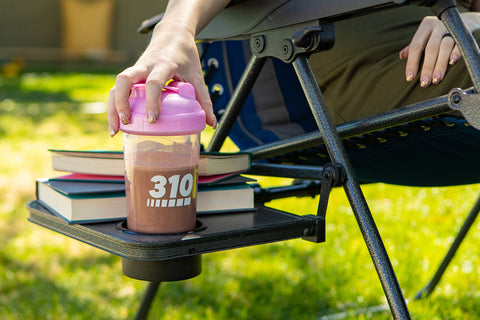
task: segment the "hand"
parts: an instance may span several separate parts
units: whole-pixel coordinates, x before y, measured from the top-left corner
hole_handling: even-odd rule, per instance
[[[438,84],[443,78],[449,64],[453,65],[458,60],[461,55],[459,50],[451,36],[444,36],[447,32],[443,22],[434,16],[429,16],[424,18],[409,45],[400,51],[400,59],[407,59],[406,70],[406,81],[413,81],[417,75],[422,55],[424,59],[421,71],[420,82],[421,87],[428,87],[431,83]]]
[[[152,40],[142,55],[132,67],[126,69],[117,76],[115,86],[111,89],[108,104],[108,112],[109,132],[112,137],[119,131],[119,120],[128,125],[130,114],[130,109],[128,100],[131,85],[138,82],[145,81],[146,91],[146,115],[150,123],[156,122],[160,111],[160,98],[163,86],[171,79],[190,83],[195,87],[197,99],[206,113],[206,120],[208,125],[215,127],[216,121],[208,91],[205,85],[197,49],[194,39],[195,29],[186,24],[182,26],[177,25],[173,28],[160,22],[156,27],[152,35]]]
[[[413,81],[417,75],[420,67],[420,62],[423,55],[423,63],[420,75],[420,85],[427,88],[431,83],[438,84],[443,80],[449,64],[453,65],[460,59],[461,54],[459,49],[452,37],[447,34],[447,31],[442,21],[432,15],[424,18],[409,45],[400,51],[399,55],[401,59],[407,59],[406,70],[406,81]],[[472,31],[479,28],[479,17],[478,13],[469,12],[471,13],[463,13],[462,17],[469,31]]]

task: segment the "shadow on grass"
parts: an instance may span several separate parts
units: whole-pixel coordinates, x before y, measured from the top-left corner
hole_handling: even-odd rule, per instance
[[[238,251],[238,257],[229,253],[225,258],[223,252],[204,256],[204,270],[199,277],[187,282],[167,283],[161,287],[152,312],[155,317],[164,319],[179,318],[205,319],[210,318],[227,319],[320,319],[324,316],[354,309],[382,304],[382,295],[370,295],[361,301],[357,300],[359,292],[352,291],[351,284],[357,279],[340,265],[333,267],[328,262],[324,265],[309,266],[312,256],[302,255],[291,258],[295,253],[296,249],[273,245],[267,245]],[[386,311],[384,319],[389,319],[390,315]]]

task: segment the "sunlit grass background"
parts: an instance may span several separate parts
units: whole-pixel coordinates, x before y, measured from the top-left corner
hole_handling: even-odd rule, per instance
[[[51,170],[48,148],[121,150],[121,136],[112,138],[108,135],[105,107],[108,92],[114,81],[115,74],[27,70],[16,77],[0,77],[0,319],[133,319],[147,283],[126,277],[121,273],[121,258],[29,223],[26,202],[35,198],[35,179],[60,174]],[[342,189],[334,189],[327,215],[327,242],[319,244],[296,240],[204,255],[203,273],[194,279],[162,285],[152,307],[149,319],[310,319],[352,312],[356,310],[384,304],[385,299],[374,268]],[[478,185],[443,188],[415,188],[373,184],[363,187],[406,297],[412,297],[427,281],[448,247],[480,189]],[[440,285],[430,298],[409,303],[409,307],[414,319],[480,319],[480,287],[479,226],[475,225]],[[273,207],[300,214],[315,213],[318,198],[294,198],[270,202]],[[390,319],[389,312],[369,312],[351,314],[344,319]],[[282,179],[260,179],[263,186],[289,182]],[[203,138],[206,143],[211,132],[207,130]]]

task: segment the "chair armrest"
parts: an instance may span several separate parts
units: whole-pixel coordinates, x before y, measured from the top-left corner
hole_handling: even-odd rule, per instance
[[[152,30],[157,23],[163,18],[164,14],[165,13],[162,13],[143,21],[137,30],[137,32],[142,33],[147,33]]]
[[[338,0],[334,1],[330,0],[246,0],[225,9],[218,15],[198,34],[197,39],[206,41],[215,40],[238,39],[247,38],[252,34],[284,26],[321,19],[338,19],[355,14],[359,14],[379,9],[397,6],[406,2],[406,0]]]
[[[334,1],[328,0],[245,0],[228,7],[223,10],[198,34],[197,39],[207,41],[212,40],[243,39],[248,38],[251,34],[289,25],[321,19],[338,19],[347,17],[356,14],[360,14],[374,10],[396,6],[405,3],[407,0],[338,0]],[[163,13],[142,22],[141,26],[136,30],[141,33],[148,33],[162,19]]]

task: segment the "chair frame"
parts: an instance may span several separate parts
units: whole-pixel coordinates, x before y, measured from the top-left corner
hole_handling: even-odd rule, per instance
[[[461,110],[466,119],[479,130],[479,98],[478,94],[480,87],[480,54],[475,40],[466,28],[453,1],[432,1],[428,3],[416,0],[417,4],[431,6],[433,11],[444,23],[458,45],[465,61],[474,85],[474,90],[453,89],[448,95],[422,102],[413,105],[335,127],[332,120],[307,58],[308,54],[328,46],[318,41],[306,50],[303,43],[296,47],[300,52],[285,54],[285,42],[294,44],[300,40],[292,33],[292,38],[274,37],[267,33],[252,35],[250,39],[253,54],[228,104],[217,129],[208,147],[207,151],[219,151],[232,127],[248,94],[264,63],[266,56],[280,59],[287,63],[292,63],[318,127],[318,132],[249,149],[243,151],[252,153],[252,160],[260,160],[302,149],[324,144],[332,162],[341,167],[345,171],[344,189],[378,274],[394,319],[410,319],[408,309],[380,235],[344,147],[341,139],[364,134],[417,120],[427,118],[454,110]],[[479,212],[480,202],[479,198],[433,278],[426,287],[416,294],[417,299],[432,292]],[[255,174],[278,176],[296,178],[305,178],[301,169],[294,173],[294,166],[279,167],[275,165],[262,164],[251,168],[250,173]],[[262,54],[266,48],[257,49],[260,35],[262,46],[273,43],[266,54]],[[324,28],[314,30],[318,39]],[[289,174],[281,174],[285,169],[289,169]],[[276,33],[286,34],[277,30]]]

